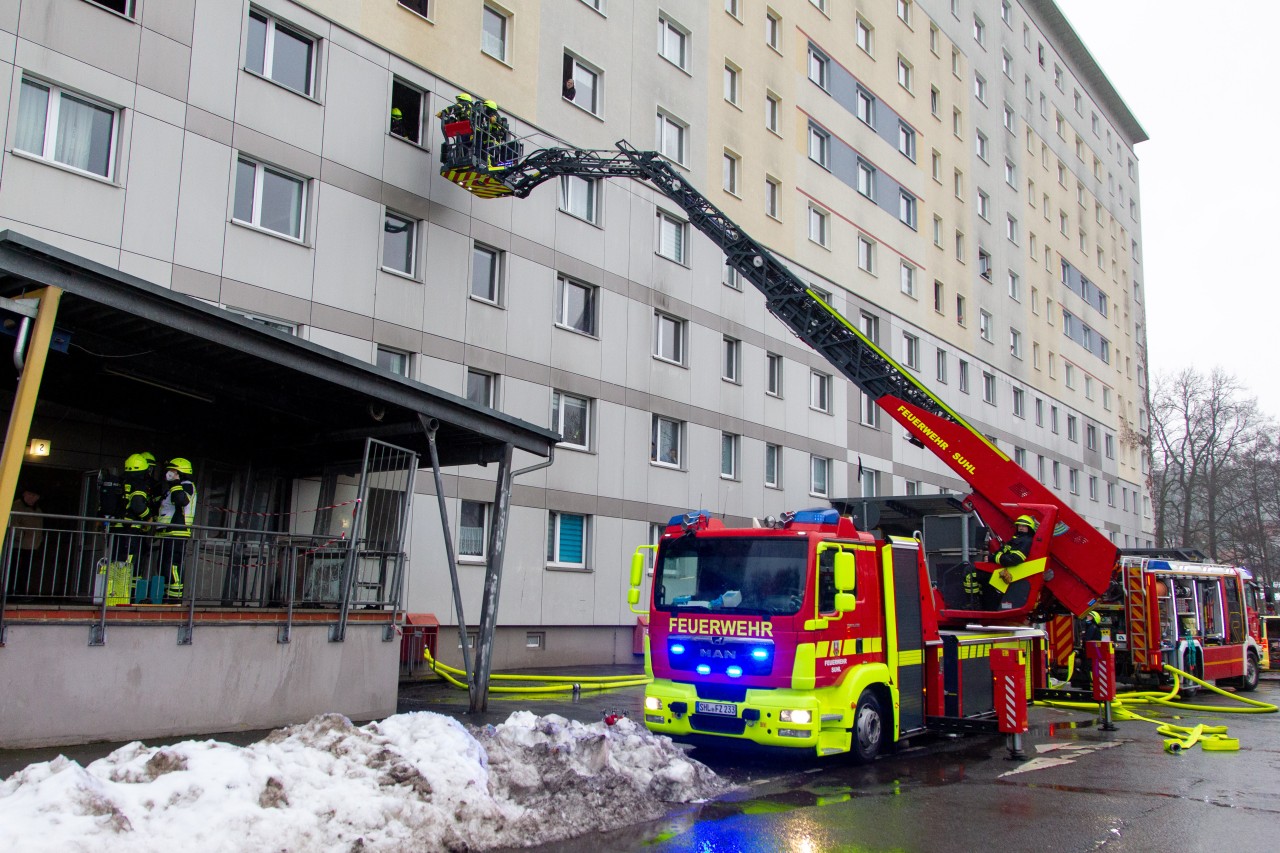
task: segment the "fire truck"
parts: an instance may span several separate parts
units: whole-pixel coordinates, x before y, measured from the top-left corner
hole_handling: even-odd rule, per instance
[[[1257,589],[1247,568],[1156,557],[1123,555],[1117,570],[1119,583],[1097,609],[1117,646],[1117,675],[1136,684],[1160,684],[1169,680],[1163,665],[1168,664],[1202,679],[1248,691],[1254,690],[1266,658],[1258,612]]]
[[[758,527],[730,528],[703,511],[673,518],[657,544],[645,669],[655,678],[645,693],[648,728],[690,741],[725,740],[825,754],[849,752],[864,762],[895,742],[925,731],[993,729],[990,651],[1010,648],[1030,663],[1034,688],[1045,669],[1038,632],[1022,627],[1058,612],[1082,614],[1108,589],[1117,559],[1116,547],[841,315],[786,265],[707,200],[661,155],[619,142],[613,152],[551,146],[526,155],[494,104],[463,97],[439,114],[443,132],[441,175],[481,198],[525,197],[541,184],[560,177],[629,178],[648,185],[682,209],[691,224],[723,251],[727,263],[765,296],[767,309],[900,424],[913,442],[930,450],[972,488],[961,504],[1001,541],[1013,537],[1016,518],[1028,514],[1039,522],[1026,561],[1003,570],[987,559],[972,562],[977,583],[994,591],[998,610],[972,596],[944,595],[915,538],[872,534],[832,507],[796,511]],[[630,601],[638,605],[646,558],[642,549],[632,561]]]

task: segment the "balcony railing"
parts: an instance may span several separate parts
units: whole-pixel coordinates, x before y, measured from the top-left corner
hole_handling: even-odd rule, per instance
[[[5,607],[13,605],[84,606],[100,608],[104,621],[112,608],[147,608],[166,605],[194,610],[208,608],[281,609],[291,614],[294,609],[348,609],[399,610],[406,554],[367,540],[235,528],[195,527],[186,542],[153,535],[159,526],[113,527],[100,518],[13,512],[0,563],[0,621]],[[172,554],[178,554],[180,593],[175,587],[171,569],[161,561]]]

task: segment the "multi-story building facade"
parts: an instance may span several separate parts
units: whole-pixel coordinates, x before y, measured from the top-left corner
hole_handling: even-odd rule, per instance
[[[633,619],[624,602],[629,554],[674,513],[696,508],[754,518],[850,495],[964,491],[953,476],[764,310],[763,301],[663,197],[632,183],[561,180],[522,200],[479,200],[439,177],[437,111],[464,90],[498,101],[528,144],[609,148],[618,139],[663,151],[723,211],[781,256],[867,334],[1122,547],[1151,544],[1144,455],[1146,379],[1137,145],[1146,135],[1051,0],[723,0],[355,0],[183,0],[11,0],[0,5],[8,86],[0,209],[2,225],[487,405],[565,435],[552,465],[516,478],[502,585],[497,664],[608,660],[630,656]],[[478,608],[493,490],[491,471],[466,467],[445,477],[466,606]],[[407,606],[455,622],[434,504],[417,504]]]

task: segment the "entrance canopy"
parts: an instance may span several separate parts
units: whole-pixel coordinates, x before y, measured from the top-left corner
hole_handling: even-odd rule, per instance
[[[54,351],[49,352],[36,414],[37,421],[78,422],[103,435],[137,436],[162,433],[192,447],[190,453],[258,463],[302,474],[361,456],[367,436],[413,450],[428,460],[426,424],[434,422],[441,466],[501,462],[506,447],[549,458],[560,435],[178,293],[8,230],[0,233],[0,296],[13,300],[48,284],[63,290],[56,320]],[[22,318],[2,310],[4,331],[14,335]],[[0,369],[0,389],[13,393],[15,371]],[[0,349],[11,351],[13,338],[0,337]]]

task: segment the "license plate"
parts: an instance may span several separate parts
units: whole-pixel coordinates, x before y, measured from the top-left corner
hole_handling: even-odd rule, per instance
[[[720,715],[733,717],[737,717],[737,709],[735,704],[729,703],[703,702],[696,702],[696,713]]]

